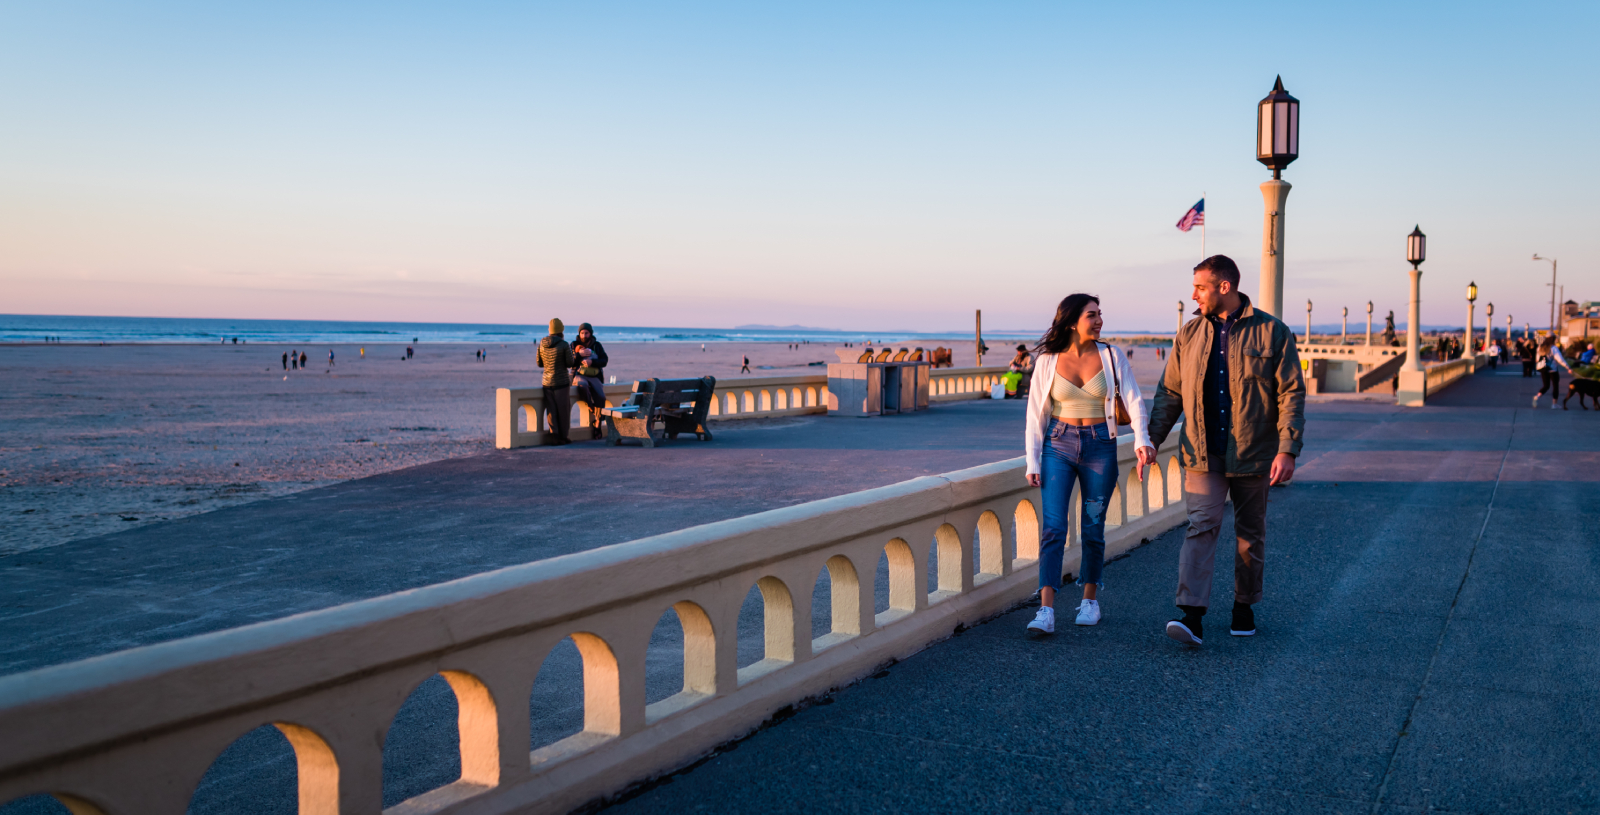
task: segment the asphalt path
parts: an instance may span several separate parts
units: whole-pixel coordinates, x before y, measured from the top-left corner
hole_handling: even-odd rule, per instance
[[[1093,811],[1363,813],[1406,812],[1594,812],[1600,807],[1600,534],[1600,413],[1529,408],[1536,385],[1514,373],[1480,375],[1447,391],[1424,410],[1335,401],[1310,406],[1306,450],[1293,484],[1272,492],[1265,593],[1253,639],[1227,636],[1233,565],[1224,554],[1217,566],[1215,603],[1202,648],[1182,648],[1161,634],[1173,607],[1180,528],[1108,566],[1099,627],[1063,626],[1053,638],[1031,642],[1023,633],[1032,610],[1009,613],[916,655],[613,805],[616,813],[741,812],[1089,812]],[[1057,605],[1069,621],[1073,597]]]

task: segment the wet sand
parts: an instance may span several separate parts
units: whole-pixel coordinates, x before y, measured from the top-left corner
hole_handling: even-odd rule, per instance
[[[449,458],[493,449],[494,388],[536,386],[540,380],[531,345],[489,346],[487,362],[474,361],[474,345],[417,345],[414,358],[402,362],[404,345],[368,345],[363,359],[357,346],[332,346],[337,364],[327,365],[328,346],[302,348],[311,358],[307,370],[283,371],[280,362],[285,346],[126,345],[120,346],[33,345],[0,347],[0,408],[6,428],[0,451],[0,556]],[[824,371],[807,363],[835,360],[834,346],[757,343],[683,343],[606,343],[611,362],[606,372],[619,381],[709,375],[722,379],[738,377],[741,357],[749,354],[753,376]],[[1134,356],[1139,382],[1148,388],[1160,370],[1150,349]],[[973,364],[973,342],[949,342],[958,365]],[[1011,355],[993,340],[986,362],[1003,365]]]

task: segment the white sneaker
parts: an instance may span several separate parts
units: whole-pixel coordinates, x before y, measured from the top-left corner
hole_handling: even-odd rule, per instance
[[[1091,626],[1097,624],[1101,619],[1101,614],[1097,600],[1085,599],[1081,601],[1076,620],[1076,625],[1083,626]]]
[[[1553,396],[1550,407],[1553,410],[1558,408],[1557,402]]]
[[[1539,396],[1537,394],[1533,396],[1532,403],[1532,408],[1538,408]]]
[[[1028,634],[1035,636],[1040,636],[1054,633],[1055,625],[1055,610],[1048,606],[1042,606],[1038,610],[1034,619],[1027,626]]]

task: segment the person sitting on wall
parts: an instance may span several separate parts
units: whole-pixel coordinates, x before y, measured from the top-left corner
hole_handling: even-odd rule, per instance
[[[1025,345],[1019,344],[1016,348],[1017,352],[1008,365],[1008,373],[1003,378],[1006,388],[1006,398],[1026,398],[1028,391],[1028,386],[1034,367],[1034,362]]]
[[[579,397],[589,408],[589,421],[592,439],[600,439],[600,410],[606,406],[603,377],[603,370],[608,363],[608,357],[603,346],[595,336],[590,323],[581,323],[577,337],[572,346],[573,360],[576,365],[576,374],[574,381]]]

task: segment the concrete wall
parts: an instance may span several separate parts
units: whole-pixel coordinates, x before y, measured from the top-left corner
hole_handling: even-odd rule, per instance
[[[0,679],[0,803],[38,793],[54,794],[80,815],[181,815],[211,762],[238,737],[268,723],[287,735],[298,761],[300,813],[374,815],[383,811],[382,749],[388,727],[411,690],[438,674],[447,680],[457,699],[461,775],[455,782],[392,807],[389,814],[562,812],[691,762],[716,745],[749,732],[784,706],[843,685],[1025,599],[1033,592],[1040,526],[1038,490],[1026,486],[1021,458],[674,532],[238,629],[149,646]],[[1107,536],[1111,557],[1183,521],[1186,511],[1173,433],[1146,483],[1135,478],[1130,434],[1118,449],[1124,478],[1112,501]],[[583,731],[534,750],[530,738],[530,692],[546,654],[569,637],[582,655]],[[683,691],[647,705],[644,660],[652,631],[668,608],[683,620]],[[739,668],[736,619],[754,586],[764,601],[764,660]],[[812,588],[824,574],[831,587],[830,632],[812,638]],[[887,610],[874,614],[879,557],[887,557]],[[1077,521],[1064,571],[1078,568]],[[927,571],[936,552],[938,577],[930,584]]]

